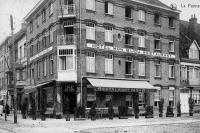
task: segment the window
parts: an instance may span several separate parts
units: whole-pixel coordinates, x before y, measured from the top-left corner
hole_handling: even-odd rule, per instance
[[[161,25],[160,15],[159,14],[155,14],[154,17],[154,21],[155,25]]]
[[[113,43],[113,27],[109,26],[106,26],[105,29],[105,42],[108,42]]]
[[[173,106],[171,107],[175,106],[175,87],[169,87],[169,106]]]
[[[30,55],[32,58],[33,54],[33,45],[31,45],[30,48]]]
[[[113,3],[109,2],[105,2],[105,13],[111,15],[113,15]]]
[[[133,100],[132,95],[126,95],[126,106],[129,107],[133,107]]]
[[[36,20],[36,27],[39,27],[39,22],[40,24],[39,20],[40,22],[39,17],[39,15],[37,15]]]
[[[131,30],[127,29],[126,31],[125,29],[125,44],[131,45],[132,44],[131,40],[132,36],[132,34]]]
[[[53,65],[54,67],[53,55],[51,55],[50,58],[50,74],[53,74],[54,69]]]
[[[37,64],[37,75],[39,79],[40,77],[40,61],[38,61]]]
[[[154,47],[155,51],[159,51],[158,50],[160,51],[161,50],[161,46],[160,42],[161,44],[160,38],[156,38],[154,41]]]
[[[161,77],[161,65],[160,61],[156,61],[155,64],[155,76],[157,77]]]
[[[87,23],[86,24],[86,39],[93,40],[95,40],[95,24],[93,23],[89,22]]]
[[[161,87],[155,86],[158,88],[154,94],[154,106],[158,107],[159,105],[160,98],[161,96],[161,91],[160,93]]]
[[[132,68],[131,70],[132,66],[132,57],[126,57],[125,64],[125,74],[132,74]]]
[[[53,13],[53,3],[50,3],[49,8],[49,15],[50,17]]]
[[[175,42],[171,40],[169,43],[169,52],[175,52]]]
[[[110,102],[112,102],[113,96],[114,95],[106,95],[106,100],[105,98],[106,103],[106,107],[109,107]]]
[[[138,68],[139,70],[139,76],[145,76],[145,60],[140,61],[138,62],[139,66]]]
[[[186,66],[182,66],[181,69],[181,80],[187,80],[187,67]]]
[[[95,0],[86,0],[86,9],[95,11]]]
[[[128,18],[132,18],[132,16],[131,7],[125,7],[125,17]]]
[[[175,66],[173,65],[169,65],[169,78],[175,78]]]
[[[105,73],[108,74],[113,74],[113,55],[109,54],[105,56]]]
[[[43,49],[46,48],[46,36],[44,34],[42,40],[42,45]]]
[[[19,49],[19,59],[21,60],[22,58],[22,46],[20,46]],[[21,62],[21,61],[20,61],[20,62]]]
[[[42,22],[45,22],[46,20],[46,12],[45,8],[42,12]]]
[[[195,47],[190,47],[189,52],[189,58],[192,59],[199,59],[199,53],[197,48]]]
[[[175,22],[174,18],[173,17],[169,17],[169,28],[175,28],[174,22]]]
[[[37,45],[37,52],[40,52],[40,42],[38,40]]]
[[[141,21],[145,22],[145,11],[141,10],[138,11],[139,17],[139,21]]]
[[[49,33],[50,37],[50,42],[51,44],[54,40],[53,39],[53,29],[51,25]]]
[[[34,32],[33,31],[33,21],[30,21],[29,28],[30,26],[30,33]]]
[[[59,62],[60,66],[60,70],[71,70],[75,69],[75,65],[74,61],[75,63],[75,58],[73,49],[61,49],[59,50],[59,54],[60,64]]]
[[[196,105],[200,104],[200,94],[199,90],[193,90],[192,93],[192,98],[194,101],[195,106]]]
[[[143,106],[145,103],[145,102],[144,99],[145,101],[145,96],[143,92],[139,92],[139,106]]]
[[[46,76],[47,68],[47,60],[45,58],[43,61],[43,76]]]
[[[145,45],[145,36],[146,35],[143,34],[139,35],[139,47],[143,47],[144,49]]]
[[[95,71],[95,53],[93,52],[87,52],[86,63],[86,71],[89,72],[94,73]]]

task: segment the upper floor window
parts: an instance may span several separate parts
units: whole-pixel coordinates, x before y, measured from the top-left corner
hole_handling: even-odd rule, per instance
[[[51,30],[49,32],[50,42],[51,44],[54,40],[53,39],[53,27],[51,26],[49,30]]]
[[[198,79],[199,77],[199,69],[198,68],[190,67],[189,70],[189,78],[192,79]]]
[[[95,1],[97,0],[86,0],[86,9],[90,10],[95,11]]]
[[[141,21],[145,22],[145,16],[146,18],[145,14],[145,11],[141,10],[139,10],[138,13],[139,17],[139,21]]]
[[[33,21],[30,21],[29,28],[30,26],[30,33],[33,32]]]
[[[95,53],[93,52],[87,52],[86,61],[86,71],[89,72],[94,73],[95,71]]]
[[[128,18],[132,18],[132,14],[131,7],[127,7],[129,6],[125,7],[125,17]]]
[[[109,54],[105,56],[105,73],[108,74],[113,74],[113,55],[111,54]]]
[[[161,18],[159,14],[155,14],[154,17],[154,24],[157,25],[161,25]]]
[[[50,3],[49,8],[49,15],[50,17],[53,13],[53,3]]]
[[[43,76],[46,76],[47,74],[47,59],[44,59],[43,64]]]
[[[40,77],[40,61],[37,61],[37,75],[39,79]]]
[[[39,17],[40,19],[40,16],[38,14],[36,17],[36,27],[39,27],[40,21]]]
[[[33,54],[33,47],[35,46],[31,45],[30,48],[30,55],[32,58]]]
[[[125,74],[132,74],[132,57],[126,57],[125,64]]]
[[[154,44],[154,50],[156,51],[161,50],[161,42],[160,37],[156,38],[155,37]]]
[[[74,50],[72,49],[60,49],[59,52],[59,62],[60,70],[70,70],[75,69],[75,65]]]
[[[54,70],[54,66],[53,68],[54,64],[53,55],[51,55],[50,58],[49,67],[50,65],[50,74],[53,74]]]
[[[155,64],[155,76],[157,77],[161,77],[161,65],[160,61],[156,61]]]
[[[45,8],[42,12],[42,22],[45,22],[46,20],[46,12]]]
[[[175,28],[175,19],[173,17],[169,17],[169,28]]]
[[[113,6],[114,8],[113,3],[109,2],[105,2],[105,13],[111,15],[113,15]]]
[[[131,33],[130,29],[126,29],[125,32],[125,44],[131,45],[132,43],[132,31]]]
[[[182,66],[181,69],[181,80],[187,80],[187,67],[186,66]]]
[[[113,27],[109,26],[106,26],[105,29],[105,42],[108,42],[113,43]]]
[[[145,76],[145,60],[141,60],[138,62],[139,76]]]
[[[175,65],[169,65],[169,78],[175,78]]]
[[[144,49],[145,45],[145,34],[143,33],[144,34],[140,34],[139,37],[139,47],[143,47]]]
[[[175,42],[172,40],[170,40],[169,43],[169,52],[175,52]]]
[[[95,40],[95,24],[91,22],[87,22],[89,23],[86,23],[86,39],[93,40]]]
[[[189,51],[189,58],[192,59],[199,59],[199,51],[196,49],[194,49],[190,48]]]

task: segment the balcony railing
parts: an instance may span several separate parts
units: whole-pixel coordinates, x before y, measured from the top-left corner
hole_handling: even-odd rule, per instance
[[[57,38],[57,44],[60,45],[74,45],[76,41],[76,36],[73,34],[68,34],[66,35],[58,35]]]
[[[59,17],[75,17],[76,15],[76,13],[75,4],[69,4],[71,5],[66,5],[62,6],[62,9],[59,14]]]

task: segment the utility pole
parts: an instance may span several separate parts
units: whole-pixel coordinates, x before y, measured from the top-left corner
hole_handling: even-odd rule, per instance
[[[16,80],[16,72],[14,71],[16,71],[15,67],[16,69],[15,64],[15,60],[16,62],[15,57],[15,51],[14,36],[14,32],[13,21],[13,17],[14,16],[10,15],[11,32],[11,41],[12,53],[13,63],[12,61],[13,76],[12,75],[13,82],[14,96],[14,122],[16,125],[17,121],[17,95]]]

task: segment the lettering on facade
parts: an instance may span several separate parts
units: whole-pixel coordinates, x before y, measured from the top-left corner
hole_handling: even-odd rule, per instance
[[[47,53],[53,49],[53,46],[50,47],[44,50],[30,58],[30,62],[31,61]]]
[[[145,89],[141,89],[131,88],[96,88],[96,91],[111,92],[141,92],[145,91]]]
[[[175,55],[171,54],[160,53],[158,52],[153,52],[141,50],[137,50],[128,48],[115,47],[111,46],[107,46],[99,44],[95,44],[87,43],[87,47],[92,48],[100,49],[105,50],[116,51],[129,53],[138,54],[151,56],[160,57],[171,58],[175,58]]]

